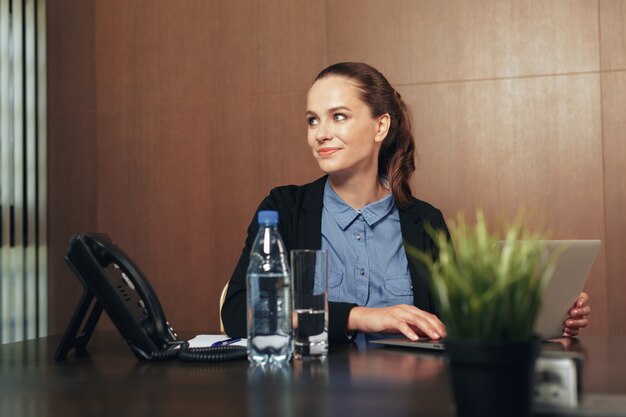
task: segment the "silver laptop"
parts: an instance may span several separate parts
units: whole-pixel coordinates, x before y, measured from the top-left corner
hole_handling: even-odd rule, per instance
[[[542,306],[535,324],[535,333],[544,339],[556,338],[561,337],[563,324],[568,311],[582,290],[596,258],[601,244],[600,240],[550,240],[547,248],[551,252],[563,247],[563,251],[559,258],[554,272],[544,291]],[[422,338],[417,341],[412,341],[406,338],[390,338],[369,341],[376,344],[407,347],[441,350],[445,348],[443,340],[433,340],[426,338]]]

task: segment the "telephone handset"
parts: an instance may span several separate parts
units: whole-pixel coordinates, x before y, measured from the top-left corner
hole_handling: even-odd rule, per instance
[[[84,287],[84,292],[57,350],[55,354],[55,360],[65,359],[68,351],[74,348],[78,354],[86,353],[86,346],[104,309],[118,330],[139,359],[152,360],[162,360],[177,357],[184,360],[216,361],[238,359],[245,356],[245,349],[229,346],[217,348],[188,348],[186,342],[178,340],[175,332],[166,319],[164,312],[153,289],[139,267],[106,234],[76,234],[71,240],[65,259]],[[80,327],[91,308],[89,315],[80,334]]]

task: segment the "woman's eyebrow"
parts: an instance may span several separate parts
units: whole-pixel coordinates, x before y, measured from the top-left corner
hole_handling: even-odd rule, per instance
[[[342,106],[339,106],[333,107],[327,110],[328,115],[337,111],[344,110],[351,111],[349,110],[351,109],[346,106],[340,105]],[[317,116],[317,113],[311,110],[307,110],[305,114],[308,115]]]
[[[341,110],[345,110],[350,111],[350,110],[347,106],[343,106],[337,106],[329,109],[328,112],[328,113],[332,113]]]

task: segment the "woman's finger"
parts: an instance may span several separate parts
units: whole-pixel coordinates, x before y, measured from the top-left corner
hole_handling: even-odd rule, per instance
[[[411,310],[411,318],[410,323],[426,333],[430,337],[434,339],[438,339],[446,335],[444,324],[434,315],[419,309],[415,308]]]
[[[398,325],[398,330],[405,336],[409,339],[414,341],[419,339],[419,337],[411,328],[407,323],[402,323],[399,327]]]
[[[573,317],[583,317],[589,315],[591,312],[591,307],[589,306],[585,306],[583,307],[576,307],[572,308],[569,312],[569,315]]]
[[[579,329],[587,326],[588,324],[588,319],[584,318],[583,319],[573,320],[575,319],[570,319],[566,320],[565,324],[566,328],[573,329]]]
[[[581,292],[575,304],[576,307],[581,307],[585,305],[587,303],[588,299],[589,298],[587,293],[585,292]]]

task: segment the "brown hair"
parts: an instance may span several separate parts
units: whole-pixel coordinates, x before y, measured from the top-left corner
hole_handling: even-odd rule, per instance
[[[361,98],[369,107],[374,118],[386,113],[390,115],[391,123],[386,137],[382,142],[378,158],[378,177],[387,177],[392,194],[399,207],[406,208],[412,204],[412,195],[409,180],[415,169],[414,155],[415,151],[414,137],[412,131],[412,121],[410,112],[400,95],[390,84],[383,74],[371,66],[363,63],[345,62],[331,65],[319,73],[314,81],[331,76],[339,76],[349,78],[360,91]]]

